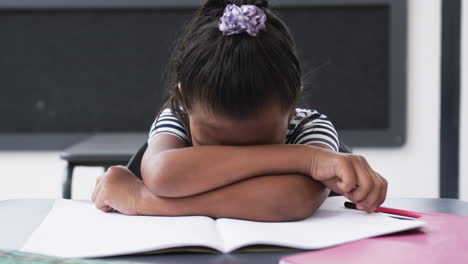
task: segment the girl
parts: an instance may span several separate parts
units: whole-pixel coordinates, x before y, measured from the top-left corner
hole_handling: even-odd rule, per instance
[[[158,215],[162,216],[199,215],[236,218],[260,221],[290,221],[308,218],[322,204],[331,190],[341,194],[357,204],[359,208],[371,213],[386,199],[387,181],[373,170],[363,157],[338,153],[338,140],[336,131],[328,118],[314,110],[296,108],[302,89],[302,69],[296,54],[295,45],[288,28],[278,16],[268,8],[268,2],[259,0],[209,0],[197,13],[179,41],[171,60],[170,99],[152,126],[147,149],[141,164],[142,180],[124,167],[112,167],[98,179],[92,198],[97,208],[107,212],[114,209],[129,215]]]

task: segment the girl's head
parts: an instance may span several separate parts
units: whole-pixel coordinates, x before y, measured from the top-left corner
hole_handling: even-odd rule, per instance
[[[289,118],[296,106],[302,90],[302,69],[296,54],[294,41],[287,27],[279,17],[268,8],[268,0],[208,0],[187,26],[177,44],[171,59],[170,76],[170,106],[174,114],[184,122],[190,132],[193,145],[213,144],[222,145],[242,145],[284,143]],[[266,14],[265,28],[261,27],[256,35],[247,32],[228,34],[220,30],[221,19],[228,3],[238,6],[247,5],[254,5]]]

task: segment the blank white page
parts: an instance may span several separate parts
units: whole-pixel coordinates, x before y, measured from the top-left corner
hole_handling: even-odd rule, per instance
[[[308,250],[324,248],[349,242],[365,238],[387,234],[419,227],[424,225],[424,222],[413,220],[401,220],[388,217],[378,213],[368,214],[362,211],[347,209],[343,206],[344,199],[338,197],[336,198],[329,198],[313,216],[303,221],[274,223],[256,222],[231,219],[217,219],[217,225],[218,229],[225,242],[225,252],[231,252],[243,246],[264,244],[282,246]]]
[[[129,254],[182,246],[206,246],[222,251],[223,243],[217,232],[215,222],[211,218],[202,216],[176,217],[128,216],[118,213],[105,213],[95,208],[93,203],[84,201],[56,200],[53,207],[48,215],[23,246],[22,251],[61,257],[101,257],[114,255]]]

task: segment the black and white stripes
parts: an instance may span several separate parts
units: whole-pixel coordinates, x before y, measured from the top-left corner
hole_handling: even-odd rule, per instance
[[[154,121],[149,134],[149,141],[155,136],[159,134],[171,134],[176,136],[181,139],[186,143],[190,142],[187,131],[184,125],[173,115],[171,110],[168,108],[162,111],[158,119]]]
[[[320,143],[330,147],[333,151],[338,151],[339,142],[337,133],[333,125],[327,117],[314,110],[298,108],[294,117],[290,121],[287,133],[286,144],[307,144]],[[186,127],[172,114],[171,109],[165,109],[153,124],[149,134],[149,140],[159,134],[171,134],[178,137],[188,144],[190,143]]]
[[[333,150],[338,151],[339,142],[337,133],[333,125],[327,117],[327,116],[321,114],[315,110],[303,109],[298,108],[296,111],[296,116],[291,120],[286,143],[289,144],[306,144],[319,143],[327,145]]]

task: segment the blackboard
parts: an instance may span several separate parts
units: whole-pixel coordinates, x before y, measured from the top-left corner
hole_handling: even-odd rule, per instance
[[[163,78],[173,42],[182,25],[194,14],[195,7],[176,8],[114,9],[0,10],[0,116],[0,133],[37,133],[124,132],[147,131],[166,96]],[[392,98],[392,80],[395,76],[392,63],[392,15],[390,5],[380,4],[360,5],[281,6],[276,9],[290,27],[295,37],[306,75],[306,83],[302,106],[314,108],[328,115],[342,134],[394,130],[395,122],[395,102]],[[377,141],[370,143],[350,137],[349,145],[379,145]],[[383,145],[401,144],[390,138]],[[397,128],[404,131],[404,122]]]

